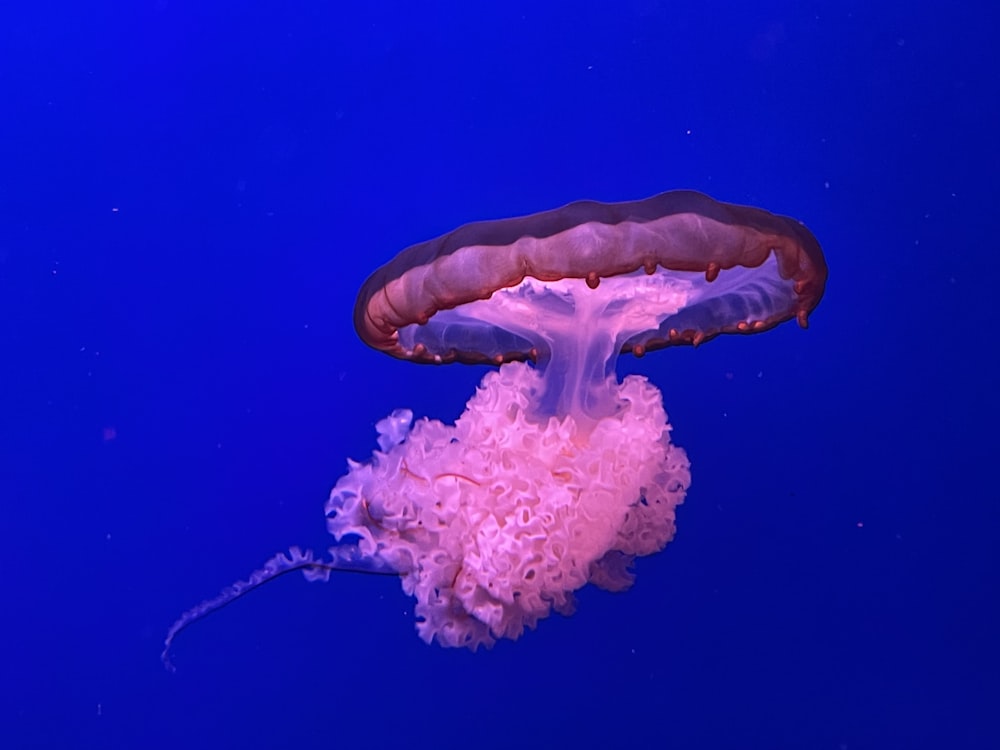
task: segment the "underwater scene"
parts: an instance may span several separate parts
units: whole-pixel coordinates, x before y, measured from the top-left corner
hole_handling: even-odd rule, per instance
[[[1000,108],[997,10],[986,3],[594,2],[364,4],[148,1],[128,3],[22,5],[2,12],[0,154],[0,549],[4,563],[0,748],[799,748],[1000,748],[1000,560],[997,553],[998,350],[990,319]]]

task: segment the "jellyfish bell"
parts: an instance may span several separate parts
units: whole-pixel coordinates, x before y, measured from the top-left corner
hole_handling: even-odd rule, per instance
[[[499,366],[489,371],[453,426],[399,409],[376,425],[379,447],[367,463],[351,462],[326,503],[327,525],[336,542],[324,561],[295,548],[272,559],[251,577],[185,613],[168,632],[164,662],[174,637],[191,623],[267,581],[295,569],[325,581],[333,571],[349,570],[399,575],[406,593],[415,597],[418,634],[428,642],[473,648],[520,635],[552,612],[572,612],[574,591],[589,583],[617,592],[631,586],[633,558],[661,550],[674,534],[675,511],[691,482],[685,451],[673,445],[660,391],[641,375],[616,379],[618,354],[702,343],[720,334],[755,334],[794,318],[803,326],[824,292],[827,270],[818,242],[801,223],[759,209],[721,203],[699,193],[677,191],[630,203],[579,202],[531,216],[468,224],[442,237],[408,248],[372,274],[360,290],[354,312],[355,327],[364,342],[395,357],[428,364],[481,363]]]
[[[549,393],[546,404],[558,413],[604,406],[603,389],[593,389],[613,373],[618,351],[639,354],[667,346],[699,344],[722,333],[757,333],[795,316],[803,327],[823,293],[827,269],[817,241],[801,223],[756,208],[719,203],[698,192],[673,191],[640,201],[610,204],[584,201],[525,217],[468,224],[442,237],[408,248],[370,276],[359,293],[354,314],[356,330],[367,344],[394,356],[419,362],[502,363],[529,359],[541,362]]]

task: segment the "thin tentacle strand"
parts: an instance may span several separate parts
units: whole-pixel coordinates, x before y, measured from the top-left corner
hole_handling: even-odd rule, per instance
[[[380,575],[399,575],[396,571],[377,558],[365,558],[354,545],[343,545],[329,549],[330,561],[317,560],[311,550],[302,550],[296,546],[291,547],[287,553],[279,553],[265,562],[261,568],[255,571],[245,580],[238,581],[225,588],[220,594],[202,602],[183,613],[170,627],[165,638],[161,659],[166,669],[171,672],[177,671],[170,658],[171,648],[178,634],[194,623],[221,609],[262,585],[294,571],[301,571],[308,581],[328,581],[332,572],[349,572]]]

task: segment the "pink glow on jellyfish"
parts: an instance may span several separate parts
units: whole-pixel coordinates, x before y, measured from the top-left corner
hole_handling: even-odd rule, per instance
[[[350,462],[326,504],[328,527],[336,542],[325,561],[297,548],[273,558],[260,570],[181,616],[168,632],[163,658],[169,668],[169,649],[180,630],[259,585],[296,569],[312,580],[328,580],[331,571],[348,570],[399,575],[405,592],[416,599],[417,633],[427,642],[473,648],[517,637],[554,611],[568,615],[573,609],[573,592],[589,583],[618,592],[631,586],[633,558],[660,551],[674,535],[675,512],[691,481],[685,451],[673,445],[660,391],[642,376],[615,377],[617,356],[679,345],[697,345],[722,333],[756,334],[795,317],[802,327],[823,294],[828,270],[814,235],[798,222],[754,208],[720,203],[698,193],[677,191],[630,203],[579,202],[527,217],[476,223],[405,250],[365,281],[353,314],[357,331],[366,343],[396,357],[424,363],[493,363],[453,427],[400,409],[376,424],[379,447],[367,463]]]

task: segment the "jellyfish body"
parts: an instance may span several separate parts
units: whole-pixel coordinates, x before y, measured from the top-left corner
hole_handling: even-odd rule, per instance
[[[660,391],[640,375],[618,380],[614,369],[618,354],[700,343],[722,333],[756,334],[795,317],[803,328],[826,287],[826,265],[816,239],[800,223],[753,208],[723,204],[695,192],[672,192],[634,203],[578,203],[531,216],[469,225],[404,251],[365,281],[355,308],[355,325],[364,342],[393,356],[424,363],[491,363],[500,367],[487,374],[453,427],[399,410],[377,424],[379,448],[366,463],[351,462],[326,503],[328,528],[337,543],[323,562],[297,550],[275,557],[261,571],[181,616],[168,635],[167,650],[179,630],[269,579],[300,568],[310,579],[326,579],[334,569],[398,574],[406,593],[416,598],[417,631],[425,641],[473,648],[520,635],[552,612],[572,612],[573,592],[590,582],[615,592],[631,586],[633,558],[660,551],[674,535],[675,512],[691,481],[685,451],[673,445]]]
[[[515,638],[553,610],[566,614],[573,610],[572,592],[591,581],[611,590],[622,590],[632,583],[626,567],[633,557],[659,551],[673,535],[675,506],[682,501],[690,479],[685,452],[672,445],[659,391],[640,376],[631,376],[613,390],[617,412],[584,426],[571,415],[539,419],[532,415],[543,378],[524,363],[511,363],[487,375],[454,426],[423,418],[410,428],[411,413],[399,410],[378,425],[381,447],[369,463],[357,464],[338,482],[327,504],[329,530],[340,541],[354,541],[362,557],[380,560],[401,574],[404,591],[416,598],[417,630],[423,639],[451,646],[491,645],[496,638]]]

